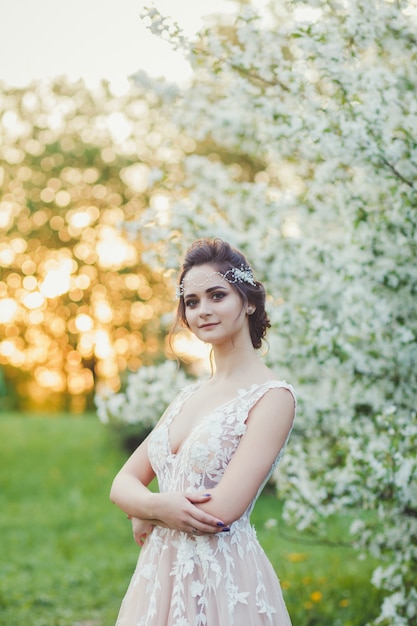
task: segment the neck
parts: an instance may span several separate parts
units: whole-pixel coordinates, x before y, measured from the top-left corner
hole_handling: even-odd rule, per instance
[[[239,379],[249,372],[252,367],[259,365],[260,361],[259,356],[251,345],[242,347],[234,347],[227,349],[213,346],[213,353],[215,365],[215,371],[213,376],[213,380],[226,380]]]

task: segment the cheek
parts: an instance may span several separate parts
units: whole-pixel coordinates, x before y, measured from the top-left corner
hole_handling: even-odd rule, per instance
[[[195,317],[193,314],[193,309],[186,308],[184,312],[184,322],[186,326],[190,326],[190,322],[191,324],[194,316]]]

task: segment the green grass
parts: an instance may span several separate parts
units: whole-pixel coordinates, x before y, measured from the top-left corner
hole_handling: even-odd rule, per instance
[[[131,537],[130,525],[124,516],[108,499],[109,484],[126,456],[95,417],[36,418],[17,416],[0,416],[0,623],[9,626],[113,626],[121,600],[126,589],[137,558],[138,549]],[[372,563],[358,560],[356,554],[349,548],[331,548],[314,543],[278,522],[277,527],[265,528],[265,520],[279,516],[280,506],[274,495],[268,492],[260,498],[252,518],[258,530],[258,535],[282,582],[289,611],[295,626],[364,626],[369,619],[377,615],[378,597],[368,581]],[[336,520],[330,530],[334,534],[343,533],[345,524]]]
[[[290,615],[294,626],[364,626],[372,619],[378,617],[382,596],[370,583],[371,574],[376,564],[369,558],[360,560],[357,552],[349,546],[349,520],[344,517],[328,520],[326,527],[326,538],[322,540],[308,533],[298,533],[292,528],[288,528],[280,518],[280,506],[274,494],[266,493],[260,499],[251,518],[257,529],[258,537],[279,576]],[[265,520],[275,517],[278,521],[276,526],[269,529],[265,527]]]
[[[137,556],[137,546],[132,542],[128,520],[109,502],[108,493],[111,480],[123,460],[121,453],[110,444],[107,431],[94,419],[61,418],[57,419],[14,419],[0,419],[0,452],[1,466],[0,503],[1,568],[0,587],[0,623],[10,626],[63,626],[79,624],[109,625],[114,624],[118,606]]]

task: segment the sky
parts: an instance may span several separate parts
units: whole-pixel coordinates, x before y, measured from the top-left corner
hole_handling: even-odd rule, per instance
[[[144,6],[149,6],[152,1],[132,0],[0,0],[0,81],[9,86],[25,86],[35,79],[45,79],[66,75],[72,80],[83,78],[88,85],[92,87],[107,78],[115,92],[122,92],[129,86],[128,77],[142,68],[153,76],[165,76],[173,80],[182,81],[189,75],[188,65],[181,55],[172,51],[168,43],[153,35],[145,28],[140,16]],[[157,0],[153,3],[162,13],[174,17],[188,35],[199,29],[203,23],[202,19],[207,13],[232,11],[233,6],[230,0],[188,0]]]

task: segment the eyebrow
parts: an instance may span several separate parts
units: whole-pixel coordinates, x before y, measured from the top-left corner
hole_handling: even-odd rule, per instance
[[[216,285],[218,286],[213,286],[205,290],[205,293],[209,294],[210,293],[217,290],[222,290],[226,291],[227,289],[226,287],[221,285]],[[196,294],[192,293],[186,293],[188,294],[184,295],[184,299],[191,297],[196,297]]]

